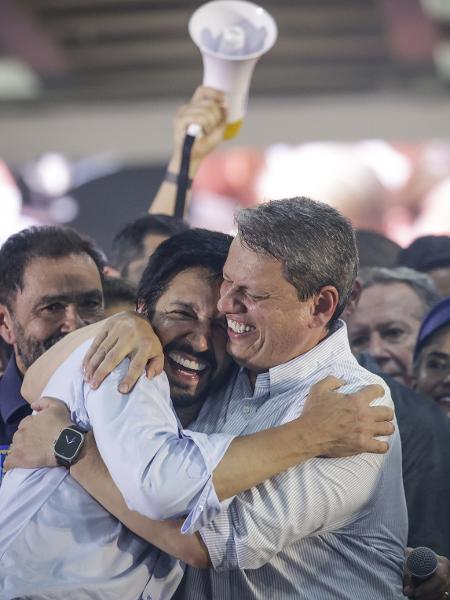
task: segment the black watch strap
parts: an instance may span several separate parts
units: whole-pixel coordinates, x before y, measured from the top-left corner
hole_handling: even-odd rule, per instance
[[[75,463],[83,446],[86,432],[83,429],[76,425],[70,425],[61,431],[54,445],[55,458],[58,464],[59,465],[68,468]]]

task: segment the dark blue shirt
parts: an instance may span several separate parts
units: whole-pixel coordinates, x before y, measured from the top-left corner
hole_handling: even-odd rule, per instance
[[[17,366],[14,354],[12,354],[5,371],[0,381],[0,446],[9,446],[13,436],[21,420],[32,412],[30,406],[22,396],[20,392],[23,379],[23,377]]]
[[[450,421],[438,404],[408,388],[380,371],[374,359],[366,354],[360,354],[358,358],[359,363],[367,369],[381,376],[389,386],[394,404],[402,446],[403,478],[409,521],[408,545],[412,547],[428,546],[438,553],[450,557]]]

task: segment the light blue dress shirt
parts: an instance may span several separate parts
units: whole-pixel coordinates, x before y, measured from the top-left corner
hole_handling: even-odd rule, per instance
[[[184,578],[175,595],[176,600],[260,600],[404,600],[402,589],[402,570],[407,534],[407,515],[403,487],[399,430],[389,439],[390,449],[386,455],[363,454],[341,459],[312,459],[239,495],[209,524],[200,528],[200,533],[208,549],[213,568],[201,570],[187,566]],[[329,374],[348,382],[342,391],[352,392],[368,384],[377,383],[385,389],[385,395],[373,403],[393,407],[389,390],[383,380],[361,367],[350,351],[345,324],[340,322],[333,333],[307,353],[259,375],[253,391],[245,371],[238,372],[226,389],[209,398],[192,427],[206,433],[219,431],[234,435],[249,434],[290,421],[301,414],[310,387]]]
[[[159,560],[154,580],[148,584],[160,551],[127,530],[72,479],[65,468],[31,470],[15,469],[6,475],[0,489],[0,599],[22,598],[78,600],[86,598],[98,600],[115,599],[122,600],[170,598],[174,583],[178,583],[181,568],[175,560]],[[126,360],[109,376],[98,390],[93,391],[83,381],[81,369],[82,359],[89,345],[89,340],[75,351],[57,370],[44,390],[43,395],[59,398],[69,407],[73,421],[87,430],[92,428],[101,454],[129,507],[151,518],[158,519],[187,515],[193,527],[204,525],[217,514],[221,507],[212,484],[212,472],[225,453],[234,436],[228,434],[211,436],[181,429],[173,411],[167,378],[164,374],[151,381],[142,376],[133,392],[126,396],[118,393],[117,387],[127,368]]]

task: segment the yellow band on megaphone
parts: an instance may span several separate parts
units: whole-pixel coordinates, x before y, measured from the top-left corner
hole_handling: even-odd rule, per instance
[[[235,137],[239,132],[241,128],[243,122],[243,118],[233,122],[226,125],[223,137],[224,140],[229,140]]]

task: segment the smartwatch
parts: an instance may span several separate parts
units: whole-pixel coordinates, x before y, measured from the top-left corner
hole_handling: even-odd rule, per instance
[[[70,425],[72,426],[63,429],[54,443],[54,454],[58,465],[68,468],[75,462],[83,446],[85,437],[85,433],[82,429],[75,425]]]

